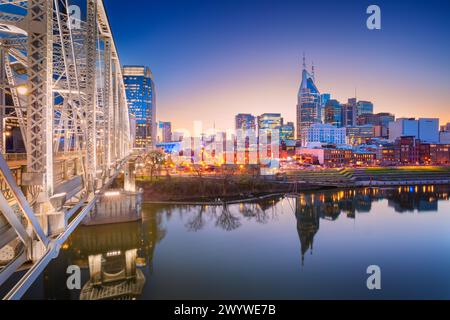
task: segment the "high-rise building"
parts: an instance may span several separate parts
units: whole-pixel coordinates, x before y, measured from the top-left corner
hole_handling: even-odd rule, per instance
[[[323,93],[325,94],[321,94],[321,105],[319,115],[320,115],[319,118],[321,123],[325,123],[325,109],[328,102],[329,101],[331,100],[331,94],[327,93]]]
[[[377,114],[363,114],[359,116],[358,115],[357,125],[361,126],[362,125],[368,125],[370,124],[375,126],[379,126],[380,130],[380,134],[379,136],[386,139],[389,138],[389,123],[395,121],[395,117],[393,114],[387,113],[379,113]]]
[[[375,125],[379,125],[381,128],[381,137],[388,139],[389,137],[389,125],[390,123],[395,121],[395,115],[388,113],[379,113],[375,115],[376,123],[373,124]]]
[[[288,122],[287,124],[280,126],[280,139],[282,143],[291,140],[295,140],[295,127],[293,122]]]
[[[161,143],[171,142],[172,140],[172,129],[171,122],[166,122],[160,121],[158,125],[158,142]]]
[[[329,100],[326,105],[325,108],[325,123],[330,124],[337,127],[341,127],[343,126],[342,115],[342,105],[336,100]]]
[[[314,124],[310,126],[302,129],[302,140],[301,142],[303,147],[309,144],[314,143],[330,144],[339,145],[344,145],[346,142],[346,128],[338,128],[335,126],[328,124]]]
[[[256,130],[256,125],[255,118],[253,115],[249,114],[239,114],[235,116],[235,130]]]
[[[440,143],[443,144],[450,144],[450,123],[446,123],[448,124],[441,126],[440,135]]]
[[[450,131],[441,131],[440,134],[440,139],[439,143],[444,144],[450,144]]]
[[[401,137],[405,137],[407,136],[414,137],[416,140],[419,136],[419,129],[418,122],[415,118],[409,119],[403,118],[399,118],[394,122],[389,123],[389,140],[394,141]]]
[[[418,120],[419,122],[419,138],[421,142],[432,143],[439,143],[440,138],[439,135],[439,119],[423,118],[422,118]]]
[[[342,105],[342,125],[345,127],[351,126],[355,126],[357,123],[357,104],[356,99],[352,98],[353,99],[349,99],[347,104]]]
[[[346,127],[347,136],[347,140],[348,144],[356,146],[362,144],[367,143],[368,140],[375,137],[375,130],[374,126],[369,124],[370,125]]]
[[[441,131],[450,132],[450,123],[446,123],[448,124],[441,126],[440,132]]]
[[[388,113],[378,113],[376,116],[378,120],[378,123],[376,123],[382,127],[382,137],[387,138],[389,137],[389,123],[395,121],[395,115]]]
[[[151,148],[155,146],[156,142],[157,129],[156,116],[156,97],[154,80],[150,68],[143,66],[124,66],[123,73],[125,87],[129,110],[130,113],[134,114],[136,124],[135,145],[136,148]]]
[[[357,116],[360,116],[364,114],[373,114],[374,108],[374,106],[372,102],[366,101],[359,101],[357,104]]]
[[[282,118],[280,113],[266,113],[259,116],[258,117],[258,130],[273,130],[278,128],[279,129],[283,124],[283,118]]]
[[[321,109],[321,96],[319,91],[315,83],[314,69],[311,75],[307,70],[305,56],[303,59],[303,63],[302,80],[298,94],[297,115],[297,139],[302,141],[302,132],[309,127],[314,124],[321,122],[320,107]]]
[[[389,138],[392,142],[401,137],[410,136],[423,142],[430,143],[439,143],[439,119],[434,119],[422,118],[418,120],[413,118],[409,119],[403,118],[399,118],[394,122],[389,123]]]
[[[184,137],[185,137],[185,133],[183,132],[179,132],[177,131],[172,133],[172,138],[173,142],[179,142],[183,141]]]

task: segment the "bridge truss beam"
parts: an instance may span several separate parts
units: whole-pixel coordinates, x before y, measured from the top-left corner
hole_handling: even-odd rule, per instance
[[[76,216],[69,225],[69,220],[76,211],[82,214],[95,202],[97,192],[108,185],[117,174],[131,152],[132,144],[128,109],[120,62],[107,16],[102,0],[85,0],[84,13],[79,17],[73,16],[72,0],[30,0],[26,1],[0,0],[0,117],[0,183],[2,187],[0,198],[0,251],[9,245],[22,248],[7,266],[0,266],[0,286],[25,260],[37,266],[42,267],[42,257],[48,257],[50,251],[61,245],[61,235],[67,236],[74,228],[73,222],[81,221],[83,217]],[[26,170],[13,174],[1,154],[6,153],[5,138],[6,132],[5,123],[12,123],[19,126],[27,153]],[[25,292],[20,287],[17,292]]]

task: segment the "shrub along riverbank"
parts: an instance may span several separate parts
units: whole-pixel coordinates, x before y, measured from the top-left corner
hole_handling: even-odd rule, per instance
[[[243,177],[229,179],[225,178],[210,178],[204,177],[200,178],[194,177],[166,177],[151,181],[148,179],[137,179],[137,188],[142,188],[144,192],[143,197],[144,201],[205,201],[218,201],[216,200],[226,201],[256,197],[262,196],[275,193],[286,193],[291,191],[291,185],[278,183],[273,181]]]

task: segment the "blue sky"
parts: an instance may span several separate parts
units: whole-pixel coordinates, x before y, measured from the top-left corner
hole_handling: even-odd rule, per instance
[[[323,92],[330,92],[334,98],[343,101],[357,92],[359,98],[374,101],[376,111],[391,111],[400,116],[440,116],[443,122],[450,121],[450,1],[324,1],[242,0],[129,0],[125,6],[123,1],[104,0],[107,9],[122,63],[148,65],[153,71],[157,87],[158,119],[172,121],[175,127],[189,127],[193,120],[203,120],[207,126],[215,122],[218,127],[232,127],[234,115],[239,112],[259,114],[266,112],[281,112],[289,120],[294,120],[296,99],[300,78],[302,52],[306,52],[309,66],[313,60],[316,66],[318,87]],[[366,8],[371,4],[379,5],[382,12],[382,30],[372,32],[366,28]]]

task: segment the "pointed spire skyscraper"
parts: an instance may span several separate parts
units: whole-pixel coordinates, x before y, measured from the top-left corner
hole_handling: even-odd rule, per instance
[[[315,84],[315,76],[307,71],[305,54],[303,57],[303,61],[302,80],[298,94],[297,115],[297,139],[301,142],[302,131],[310,127],[312,124],[321,122],[320,107],[321,109],[321,98],[320,93]]]

